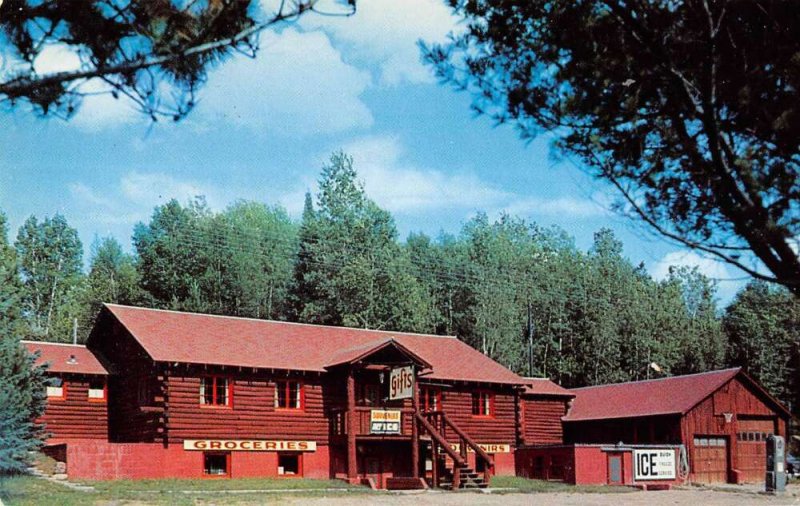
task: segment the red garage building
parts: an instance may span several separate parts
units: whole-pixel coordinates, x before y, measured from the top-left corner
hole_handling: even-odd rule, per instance
[[[739,368],[724,370],[645,381],[605,385],[574,389],[575,399],[563,420],[565,445],[529,447],[518,453],[527,457],[526,473],[537,478],[548,472],[573,483],[660,484],[684,481],[707,483],[727,483],[764,482],[766,438],[770,434],[786,436],[787,423],[791,415],[782,405]],[[636,455],[647,457],[648,452],[662,453],[674,463],[674,471],[652,479],[636,475]]]

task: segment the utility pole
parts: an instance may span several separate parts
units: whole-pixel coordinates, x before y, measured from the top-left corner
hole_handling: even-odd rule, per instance
[[[73,340],[72,344],[77,346],[77,337],[78,323],[78,319],[74,317],[73,322]]]
[[[534,361],[533,352],[533,334],[534,332],[532,318],[532,308],[530,300],[528,300],[527,307],[527,321],[528,343],[528,376],[533,378],[533,365]]]

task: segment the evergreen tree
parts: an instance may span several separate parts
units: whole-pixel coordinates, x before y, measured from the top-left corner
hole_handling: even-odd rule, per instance
[[[0,476],[24,471],[29,464],[29,452],[36,450],[42,445],[44,435],[41,427],[33,422],[43,414],[46,402],[45,393],[46,381],[43,368],[33,366],[34,358],[19,342],[23,327],[19,311],[22,293],[17,271],[15,252],[7,242],[7,228],[5,215],[0,212]]]

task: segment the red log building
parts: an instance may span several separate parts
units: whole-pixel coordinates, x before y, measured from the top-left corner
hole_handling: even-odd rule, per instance
[[[789,412],[739,369],[651,381],[567,390],[547,380],[520,377],[453,337],[353,329],[146,309],[107,304],[102,309],[85,347],[26,342],[61,382],[49,389],[50,399],[43,421],[52,435],[46,451],[66,464],[69,477],[87,479],[287,477],[338,478],[382,488],[407,488],[431,485],[456,488],[485,486],[493,474],[517,475],[579,483],[646,484],[647,480],[633,475],[633,460],[642,448],[685,453],[691,474],[682,476],[676,464],[674,482],[685,480],[742,482],[763,479],[764,439],[770,433],[785,435]]]

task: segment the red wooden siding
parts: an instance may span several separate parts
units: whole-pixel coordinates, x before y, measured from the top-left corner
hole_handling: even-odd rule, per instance
[[[697,449],[694,440],[696,436],[719,436],[725,439],[725,450],[716,449],[713,456],[716,462],[709,462],[709,458],[702,458],[697,464],[690,462],[692,470],[692,479],[699,481],[730,481],[741,482],[764,481],[763,468],[759,449],[754,449],[751,443],[740,444],[737,437],[738,432],[749,429],[748,420],[762,420],[760,427],[764,428],[764,422],[780,435],[786,435],[786,422],[778,417],[773,407],[766,404],[761,396],[737,377],[723,386],[685,415],[683,423],[684,438],[691,456],[707,455],[712,450]],[[720,466],[731,471],[723,479],[718,470]],[[726,422],[724,413],[731,414],[731,422]]]
[[[108,435],[108,425],[107,406],[105,402],[90,401],[88,397],[88,391],[90,376],[65,374],[59,376],[63,379],[66,392],[66,399],[49,398],[44,416],[37,422],[44,423],[51,440],[79,438],[88,439],[106,439]],[[104,381],[104,376],[96,376]]]
[[[523,397],[521,402],[522,406],[523,428],[523,437],[526,445],[551,444],[561,444],[563,440],[563,431],[561,418],[566,412],[568,399],[548,397]]]
[[[91,351],[106,359],[111,366],[108,386],[109,440],[115,442],[163,442],[163,425],[165,421],[163,387],[159,378],[163,378],[157,365],[151,361],[144,351],[120,324],[113,321],[111,325],[99,325],[95,327],[95,333],[102,329],[102,335],[96,335],[91,347]],[[146,394],[140,399],[140,386],[146,386]]]
[[[442,408],[447,414],[450,420],[464,431],[475,441],[479,443],[497,443],[514,444],[516,439],[515,425],[516,415],[514,394],[503,390],[481,390],[494,392],[494,415],[490,417],[472,415],[472,394],[474,388],[459,386],[452,389],[444,389],[442,395]]]
[[[274,407],[275,379],[285,380],[287,376],[272,377],[256,374],[232,373],[232,407],[201,406],[199,402],[200,380],[199,371],[173,372],[167,378],[167,433],[170,442],[179,442],[188,439],[214,438],[223,439],[294,439],[315,441],[319,444],[328,444],[329,424],[326,414],[327,402],[323,394],[323,384],[319,377],[296,377],[291,378],[302,382],[305,396],[304,409],[283,409]]]

